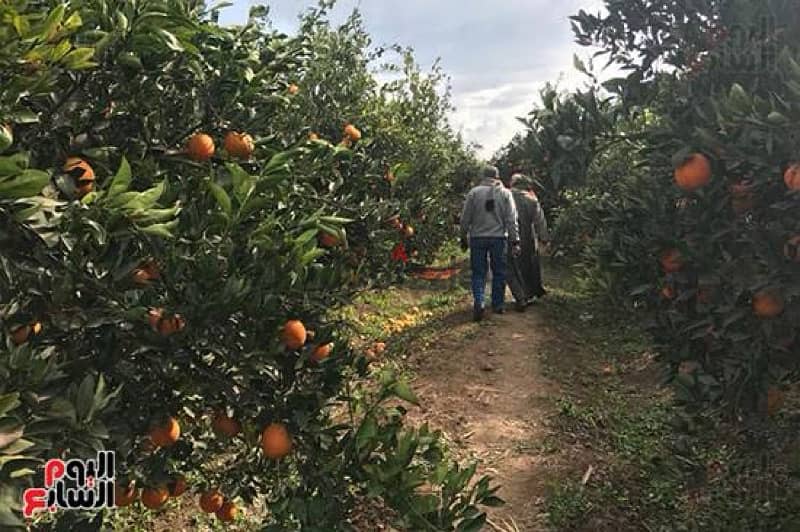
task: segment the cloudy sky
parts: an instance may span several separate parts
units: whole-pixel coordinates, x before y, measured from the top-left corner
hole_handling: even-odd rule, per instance
[[[462,131],[466,139],[481,145],[480,154],[487,157],[523,128],[515,118],[526,115],[538,98],[538,91],[546,81],[558,81],[562,88],[574,88],[585,82],[585,76],[574,71],[572,64],[573,53],[587,59],[591,51],[574,44],[568,17],[582,9],[597,13],[603,0],[505,0],[501,2],[476,0],[338,0],[333,20],[340,21],[356,7],[363,13],[366,27],[376,44],[398,43],[413,48],[419,62],[426,68],[438,57],[451,78],[453,99],[456,109],[451,118],[453,125]],[[308,6],[317,3],[312,0],[268,0],[274,25],[289,33],[297,26],[297,14]],[[233,0],[234,5],[221,13],[220,23],[238,23],[244,21],[254,0]]]

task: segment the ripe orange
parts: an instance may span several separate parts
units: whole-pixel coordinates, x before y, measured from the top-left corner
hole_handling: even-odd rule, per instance
[[[296,95],[299,91],[299,86],[293,83],[288,86],[287,91],[288,89],[289,94],[294,95]]]
[[[339,240],[337,236],[330,233],[324,231],[320,231],[318,238],[319,243],[321,247],[326,248],[333,248],[339,245]]]
[[[249,134],[229,131],[224,138],[224,149],[233,157],[241,159],[250,159],[255,149],[254,139]]]
[[[317,346],[314,350],[312,354],[312,360],[316,362],[320,362],[325,359],[329,357],[332,351],[333,347],[333,343],[328,343]]]
[[[681,270],[685,266],[685,261],[680,251],[675,248],[671,248],[662,252],[659,261],[665,273],[675,273]]]
[[[125,507],[131,505],[138,498],[139,494],[134,482],[131,482],[126,485],[121,484],[115,481],[114,490],[115,507]]]
[[[380,354],[384,352],[386,348],[386,346],[385,342],[376,342],[374,345],[374,352],[378,354]]]
[[[95,174],[93,168],[83,159],[76,157],[69,157],[64,164],[63,171],[72,177],[75,183],[78,197],[83,197],[94,189]]]
[[[216,513],[223,505],[224,499],[222,495],[218,490],[214,489],[203,493],[200,497],[199,504],[202,510],[207,513]]]
[[[179,314],[175,314],[171,316],[166,316],[163,308],[153,308],[148,311],[148,320],[153,330],[165,336],[168,336],[184,329],[186,324],[185,319]]]
[[[229,437],[235,437],[241,430],[241,426],[234,418],[230,417],[224,412],[217,412],[212,420],[212,428],[215,433]]]
[[[132,272],[132,276],[134,283],[143,286],[149,284],[150,281],[160,279],[160,271],[157,262],[152,259],[148,259]]]
[[[169,447],[175,444],[179,438],[181,433],[180,426],[177,420],[172,417],[168,417],[167,419],[155,425],[150,429],[149,434],[150,438],[155,445],[159,447]]]
[[[361,131],[352,124],[347,124],[344,129],[344,133],[345,137],[355,142],[359,141],[362,137]]]
[[[25,343],[28,339],[31,333],[31,329],[30,325],[23,325],[15,328],[10,331],[10,337],[12,341],[15,345],[21,345]]]
[[[284,326],[282,333],[282,339],[288,350],[296,350],[301,348],[305,345],[307,338],[306,328],[302,322],[298,320],[288,320]]]
[[[310,132],[308,135],[309,140],[311,141],[315,141],[319,140],[319,136],[318,134],[314,132]]]
[[[786,242],[784,246],[784,254],[786,258],[794,262],[800,263],[800,235],[795,235]]]
[[[789,166],[786,170],[784,174],[784,180],[787,187],[791,190],[800,190],[800,162],[795,162]]]
[[[406,225],[403,229],[403,233],[406,238],[410,238],[414,236],[415,231],[412,225]]]
[[[765,289],[755,294],[752,299],[752,305],[754,313],[761,318],[774,318],[778,316],[783,312],[785,305],[783,298],[777,290],[771,289]]]
[[[216,511],[216,515],[219,520],[225,522],[231,522],[235,520],[238,512],[236,505],[233,502],[227,501],[222,504],[222,506]]]
[[[169,499],[169,492],[165,486],[157,486],[159,487],[145,488],[141,494],[141,501],[144,506],[150,509],[158,509]]]
[[[212,137],[204,133],[196,133],[188,139],[185,149],[186,153],[191,160],[198,162],[204,162],[209,160],[215,154],[215,146]]]
[[[683,190],[688,191],[694,191],[708,184],[712,175],[711,165],[709,159],[704,155],[700,153],[693,153],[686,158],[675,170],[674,177],[677,186]]]
[[[291,437],[286,427],[281,423],[272,423],[265,428],[262,433],[261,444],[262,449],[266,457],[272,459],[279,459],[289,454],[292,448],[292,442]]]
[[[782,407],[784,402],[784,393],[780,389],[772,387],[768,389],[767,398],[767,407],[768,415],[771,416],[775,415]]]
[[[187,489],[187,483],[185,477],[179,474],[173,476],[171,480],[167,483],[167,487],[170,497],[177,497],[183,494]]]

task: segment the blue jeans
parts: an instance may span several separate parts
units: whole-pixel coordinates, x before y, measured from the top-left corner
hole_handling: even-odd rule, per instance
[[[470,241],[472,284],[475,310],[482,309],[484,304],[485,285],[488,268],[489,264],[492,272],[492,305],[493,309],[503,308],[506,283],[506,252],[507,242],[505,238],[472,237]]]

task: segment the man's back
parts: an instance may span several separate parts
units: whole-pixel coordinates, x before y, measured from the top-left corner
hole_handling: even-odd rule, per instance
[[[518,240],[518,232],[515,206],[510,192],[502,186],[499,181],[486,179],[469,191],[466,198],[461,220],[462,232],[474,238],[504,238],[508,236],[513,243]]]

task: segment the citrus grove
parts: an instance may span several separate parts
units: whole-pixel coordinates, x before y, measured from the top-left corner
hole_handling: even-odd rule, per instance
[[[527,132],[518,136],[495,157],[502,167],[531,171],[538,179],[544,202],[556,216],[556,240],[560,253],[577,259],[586,284],[619,304],[629,302],[650,325],[662,360],[669,368],[678,398],[692,413],[716,411],[720,406],[729,414],[775,415],[781,408],[786,387],[798,381],[800,345],[797,326],[800,307],[800,273],[797,256],[800,228],[795,215],[800,197],[800,48],[795,37],[800,27],[795,4],[781,1],[663,3],[646,0],[607,3],[604,16],[581,12],[571,18],[577,43],[598,48],[595,58],[622,68],[626,75],[600,83],[590,67],[576,58],[575,66],[588,75],[586,89],[564,94],[549,86],[542,94],[543,105],[530,113]]]
[[[408,50],[371,47],[357,14],[338,28],[327,22],[328,1],[306,13],[296,36],[270,30],[266,7],[253,8],[245,25],[224,28],[215,22],[218,12],[199,3],[170,0],[90,0],[65,3],[15,0],[0,4],[0,468],[0,526],[21,527],[21,490],[41,483],[40,466],[46,458],[91,457],[100,449],[116,450],[116,505],[131,513],[168,512],[174,498],[193,498],[195,510],[221,523],[236,521],[245,509],[263,516],[264,530],[343,530],[358,497],[369,496],[398,511],[397,526],[418,530],[478,530],[487,518],[479,506],[498,503],[487,477],[473,483],[474,470],[449,461],[437,433],[403,426],[403,409],[386,401],[417,401],[406,383],[391,372],[379,371],[370,390],[354,393],[355,382],[371,373],[368,357],[352,348],[348,330],[335,316],[357,290],[395,280],[411,257],[427,261],[451,233],[460,185],[476,163],[443,118],[449,109],[442,72],[421,73]],[[70,529],[99,526],[118,512],[49,512],[33,520]],[[376,64],[393,73],[393,82],[378,83],[370,71]]]

